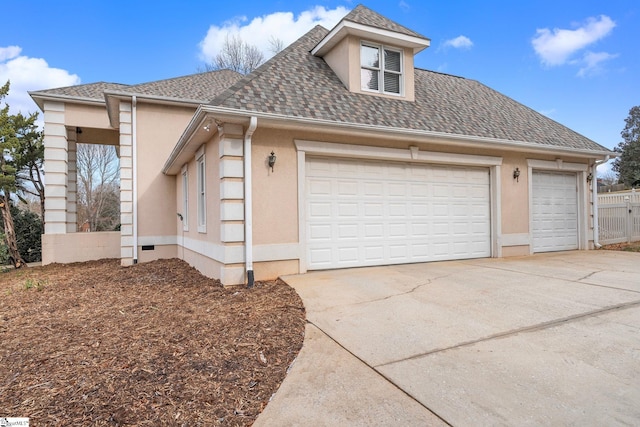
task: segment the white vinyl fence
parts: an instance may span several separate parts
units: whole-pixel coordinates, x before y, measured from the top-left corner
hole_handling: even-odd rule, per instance
[[[640,192],[632,191],[607,194],[598,194],[598,210],[599,244],[608,244],[640,241]]]

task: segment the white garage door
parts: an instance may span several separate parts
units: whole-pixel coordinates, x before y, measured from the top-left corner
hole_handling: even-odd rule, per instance
[[[573,173],[563,173],[540,171],[533,171],[532,193],[532,218],[533,248],[534,252],[546,252],[578,249],[578,214],[577,191],[577,175]]]
[[[489,169],[328,158],[306,158],[306,206],[307,266],[310,270],[486,257],[491,256]]]

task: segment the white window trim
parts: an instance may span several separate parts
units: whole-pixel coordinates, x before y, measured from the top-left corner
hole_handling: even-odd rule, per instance
[[[181,168],[182,184],[182,190],[183,194],[182,201],[182,228],[184,232],[189,230],[188,216],[189,218],[189,187],[188,178],[189,180],[188,171],[188,165],[186,164]]]
[[[405,79],[404,60],[404,51],[401,49],[395,48],[378,43],[363,40],[360,44],[360,53],[362,50],[362,46],[377,48],[380,56],[379,59],[379,67],[377,68],[367,67],[362,64],[362,58],[360,58],[360,70],[364,69],[376,71],[379,73],[378,79],[379,85],[378,90],[364,88],[360,80],[360,89],[364,92],[377,93],[395,96],[404,96]],[[385,91],[384,78],[385,69],[384,66],[384,51],[387,50],[400,53],[400,72],[392,71],[386,71],[400,75],[399,88],[399,93]]]
[[[197,187],[197,192],[196,196],[198,231],[200,233],[206,233],[207,214],[206,203],[206,161],[204,145],[202,145],[196,153]]]

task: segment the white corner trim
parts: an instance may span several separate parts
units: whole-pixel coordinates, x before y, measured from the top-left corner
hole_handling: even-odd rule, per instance
[[[546,170],[573,171],[577,172],[584,171],[586,172],[588,169],[588,164],[584,163],[577,163],[565,162],[560,159],[553,161],[542,160],[532,159],[527,159],[527,164],[529,168]]]
[[[303,152],[307,154],[369,159],[405,161],[410,161],[437,164],[450,164],[474,166],[498,166],[502,164],[502,157],[423,151],[417,151],[413,149],[402,149],[382,147],[324,142],[303,140],[294,140],[295,145],[298,152]]]

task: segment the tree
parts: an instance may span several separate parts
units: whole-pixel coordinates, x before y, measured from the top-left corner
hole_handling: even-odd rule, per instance
[[[621,134],[624,141],[620,142],[614,151],[621,153],[614,161],[612,169],[619,173],[619,180],[627,186],[635,187],[640,186],[640,105],[630,108],[629,115],[625,120],[626,125]]]
[[[88,224],[89,231],[107,231],[114,230],[119,223],[120,215],[119,206],[120,202],[119,193],[119,170],[117,157],[114,146],[91,144],[77,144],[77,188],[78,226],[82,228],[83,224]]]
[[[17,173],[17,180],[19,185],[18,192],[25,196],[35,196],[38,200],[40,205],[41,233],[44,233],[45,193],[43,178],[43,166],[44,152],[43,135],[35,123],[38,114],[26,118],[19,113],[16,117],[15,124],[16,131],[20,138],[21,143],[15,153],[18,168]]]
[[[216,56],[211,64],[205,66],[206,71],[229,69],[244,74],[250,73],[264,62],[264,56],[256,46],[248,44],[241,39],[239,35],[227,35],[221,50]]]
[[[18,249],[25,262],[36,262],[41,261],[41,234],[42,222],[40,216],[36,213],[32,212],[27,205],[21,204],[19,206],[13,205],[10,208],[14,222]],[[7,246],[4,242],[0,242],[0,264],[4,265],[10,260]],[[1,222],[0,227],[4,231]]]
[[[27,266],[19,251],[17,237],[12,213],[13,197],[21,197],[20,193],[24,193],[26,181],[20,172],[27,167],[27,157],[25,153],[31,153],[30,145],[35,146],[34,140],[42,137],[37,130],[35,123],[37,113],[27,117],[19,113],[15,115],[9,114],[9,105],[5,103],[4,107],[0,108],[0,148],[2,152],[0,156],[0,212],[2,216],[5,241],[10,259],[16,269]],[[10,83],[8,82],[0,88],[0,104],[9,92]]]

